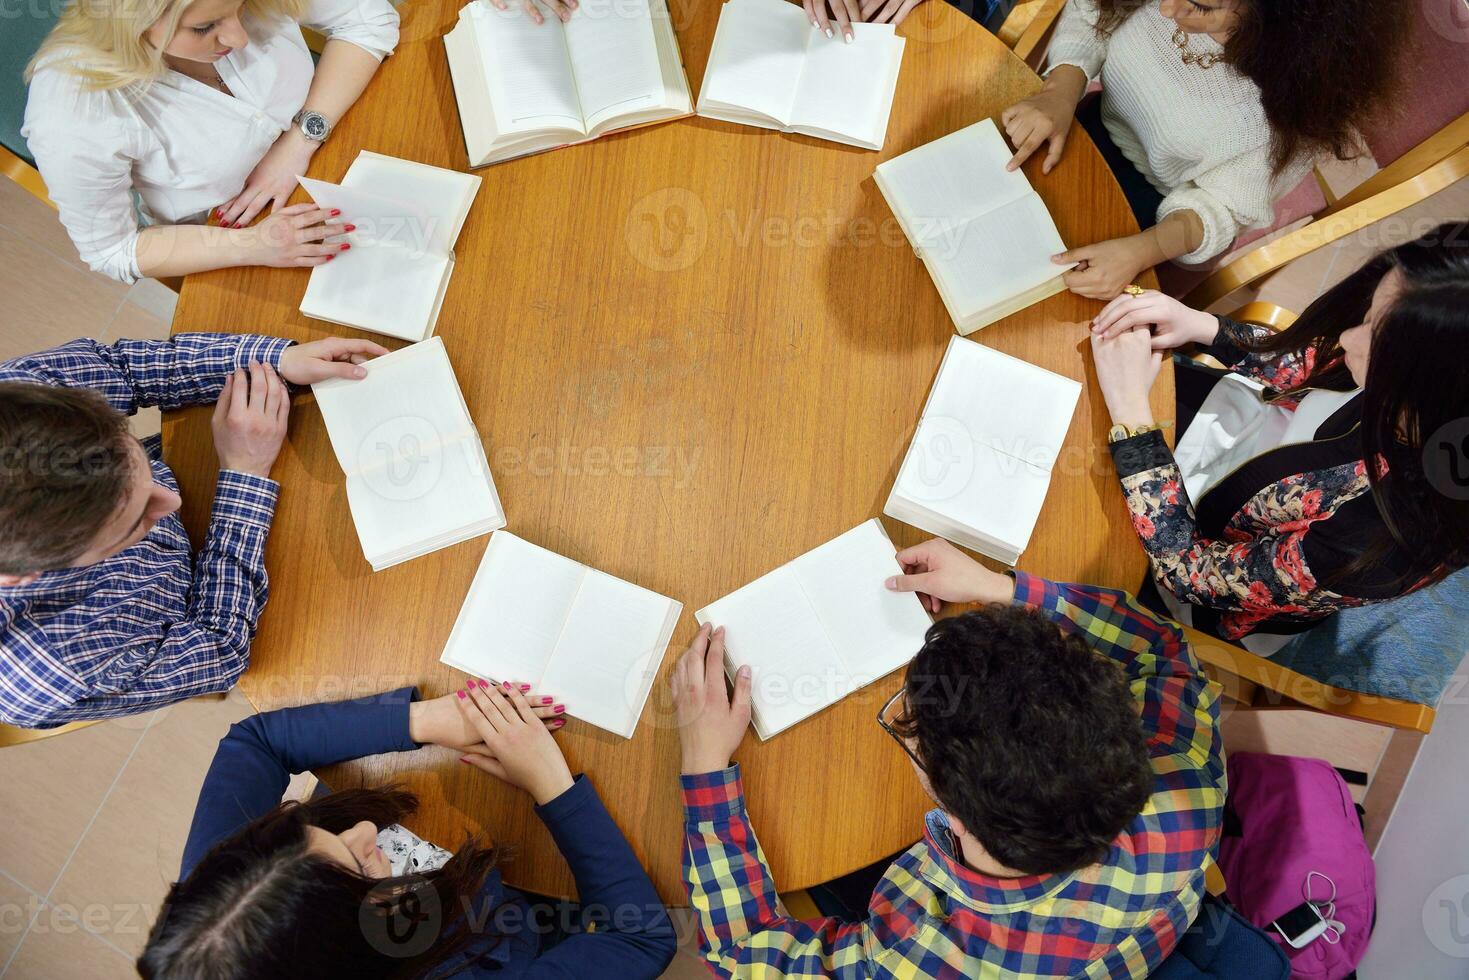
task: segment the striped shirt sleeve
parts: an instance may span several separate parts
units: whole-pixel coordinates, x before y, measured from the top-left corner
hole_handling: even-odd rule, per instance
[[[716,976],[745,978],[772,977],[799,978],[830,977],[854,980],[872,975],[865,951],[868,925],[842,922],[836,919],[797,920],[790,917],[782,905],[745,809],[738,764],[718,772],[681,777],[685,817],[684,877],[691,904],[697,916],[701,948],[707,965]]]

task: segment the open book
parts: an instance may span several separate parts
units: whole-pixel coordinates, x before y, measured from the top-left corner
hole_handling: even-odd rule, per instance
[[[722,7],[698,101],[699,116],[812,136],[878,151],[884,142],[904,46],[891,24],[853,23],[854,40],[847,45],[839,34],[831,39],[808,21],[801,5],[777,0],[729,0]]]
[[[887,591],[886,578],[902,573],[894,548],[878,519],[871,519],[696,612],[697,621],[726,628],[726,673],[732,678],[743,664],[753,668],[752,722],[761,740],[767,739],[909,662],[922,646],[932,619],[914,594]]]
[[[1014,566],[1029,541],[1049,486],[1052,468],[1061,450],[1081,389],[1080,383],[968,340],[953,336],[942,361],[916,431],[884,509],[885,514]]]
[[[624,737],[632,737],[682,609],[683,604],[537,546],[502,530],[492,536],[440,660],[461,671],[493,681],[520,681],[564,701],[570,715]]]
[[[504,526],[506,519],[480,441],[440,338],[436,337],[367,362],[365,379],[330,379],[312,385],[334,451],[346,475],[347,499],[366,559],[376,571]]]
[[[1065,289],[1062,275],[1070,268],[1050,261],[1065,248],[1046,207],[1021,170],[1004,170],[1012,155],[992,120],[987,119],[877,165],[873,177],[915,250],[925,264],[959,333],[966,335]]]
[[[471,168],[478,167],[572,143],[589,141],[613,131],[690,115],[691,95],[665,0],[581,0],[566,24],[551,16],[537,26],[516,1],[502,12],[484,0],[473,0],[461,9],[457,25],[445,35],[444,42]]]
[[[305,177],[297,178],[319,207],[339,209],[343,220],[357,226],[346,238],[353,248],[326,263],[313,268],[299,309],[304,315],[413,341],[432,335],[455,262],[452,250],[481,182],[479,177],[362,150],[338,185]]]

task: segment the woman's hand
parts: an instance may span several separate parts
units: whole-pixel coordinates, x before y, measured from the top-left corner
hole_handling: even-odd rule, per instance
[[[1212,344],[1218,335],[1219,323],[1215,316],[1192,308],[1175,299],[1155,290],[1147,290],[1138,295],[1122,294],[1113,299],[1093,320],[1091,326],[1094,338],[1110,340],[1134,328],[1151,329],[1153,350],[1172,350],[1190,343]]]
[[[1142,236],[1131,236],[1106,241],[1070,250],[1052,257],[1052,261],[1059,264],[1078,263],[1076,267],[1063,275],[1063,282],[1072,292],[1092,299],[1109,300],[1119,295],[1140,273],[1156,264],[1152,244]]]
[[[1154,423],[1148,395],[1161,367],[1163,353],[1153,349],[1151,333],[1145,328],[1135,328],[1110,339],[1104,339],[1096,334],[1092,334],[1091,341],[1098,380],[1113,423],[1135,427]]]
[[[897,27],[922,0],[861,0],[860,9],[860,17],[863,22],[872,23],[890,23]]]
[[[1001,115],[1001,123],[1016,152],[1005,168],[1009,171],[1015,170],[1044,143],[1049,143],[1049,149],[1042,166],[1042,173],[1047,175],[1060,160],[1078,104],[1086,90],[1088,80],[1084,72],[1072,65],[1061,65],[1049,73],[1045,84],[1039,93],[1004,110]]]
[[[280,135],[248,176],[243,189],[237,197],[217,209],[221,227],[232,228],[246,227],[268,204],[275,213],[284,206],[297,187],[297,177],[305,174],[315,151],[321,145],[308,139],[293,125]]]
[[[835,34],[827,14],[828,5],[836,19],[845,43],[850,43],[853,37],[851,23],[863,21],[863,15],[859,0],[803,0],[803,7],[811,25],[818,28],[829,38],[833,38]]]
[[[338,211],[318,208],[315,204],[305,203],[290,206],[272,214],[256,226],[230,231],[241,244],[242,253],[240,265],[256,265],[285,268],[321,265],[351,247],[348,243],[327,240],[356,229],[354,225],[331,220],[340,216]]]
[[[483,737],[457,705],[459,695],[450,694],[439,697],[411,703],[409,710],[409,735],[416,743],[438,745],[461,752],[473,748],[484,749]],[[564,705],[554,704],[554,698],[538,695],[527,698],[534,703],[532,711],[551,731],[564,726]],[[471,679],[470,684],[479,683]]]
[[[371,358],[386,355],[389,351],[372,341],[334,337],[292,346],[283,352],[279,360],[279,375],[292,384],[307,385],[334,377],[361,378],[367,375],[361,365]]]
[[[1013,578],[990,570],[946,540],[935,538],[921,544],[899,551],[896,556],[905,574],[888,578],[885,584],[888,590],[902,592],[916,592],[923,603],[931,612],[938,613],[944,601],[966,603],[971,602],[1008,603],[1013,599],[1015,586]]]
[[[546,21],[541,9],[542,4],[555,17],[563,23],[568,22],[572,13],[578,6],[578,0],[521,0],[521,6],[534,23],[542,24]],[[489,0],[496,8],[503,11],[509,9],[506,0]]]
[[[482,680],[471,680],[466,690],[456,691],[455,702],[463,718],[484,744],[483,750],[470,749],[461,760],[529,793],[538,805],[546,804],[571,787],[573,780],[565,760],[548,727],[561,727],[557,721],[544,722],[526,696],[527,685],[503,682],[497,688]]]

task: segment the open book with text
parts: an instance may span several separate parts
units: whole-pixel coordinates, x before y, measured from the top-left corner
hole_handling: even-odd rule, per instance
[[[584,142],[620,130],[686,116],[692,113],[690,92],[665,0],[581,0],[566,23],[549,15],[543,24],[534,24],[518,2],[501,11],[484,0],[473,0],[460,10],[457,25],[445,35],[444,42],[471,168],[478,167],[573,143]]]
[[[915,594],[887,591],[886,578],[902,573],[893,545],[875,517],[697,611],[696,621],[725,627],[726,671],[731,678],[745,664],[752,668],[752,724],[763,741],[908,663],[923,645],[931,619]]]
[[[304,177],[297,178],[319,207],[339,210],[343,220],[357,229],[344,237],[352,248],[313,268],[299,310],[307,316],[413,341],[432,335],[455,263],[453,248],[480,185],[480,177],[361,150],[339,185]]]
[[[612,733],[632,737],[682,609],[681,603],[544,549],[504,530],[492,536],[442,655],[441,662],[487,680],[524,682],[565,702],[571,715]]]
[[[334,451],[346,475],[346,496],[366,559],[376,571],[504,526],[506,521],[478,433],[473,424],[441,339],[436,337],[366,362],[367,376],[361,379],[332,379],[311,385]]]
[[[912,440],[883,511],[887,515],[1014,566],[1028,544],[1049,488],[1052,468],[1063,447],[1081,389],[1080,383],[969,340],[952,336]]]
[[[1012,154],[992,120],[987,119],[878,164],[873,177],[914,249],[925,264],[958,331],[966,335],[1065,289],[1062,275],[1070,268],[1050,260],[1066,248],[1046,207],[1021,170],[1005,171]]]
[[[722,8],[698,100],[699,116],[806,135],[878,151],[884,143],[905,42],[890,24],[853,23],[853,43],[844,43],[840,33],[831,39],[807,20],[802,6],[779,0],[728,0]]]

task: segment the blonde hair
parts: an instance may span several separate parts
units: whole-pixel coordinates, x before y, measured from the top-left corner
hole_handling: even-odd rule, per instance
[[[164,72],[163,51],[149,43],[144,35],[154,23],[162,21],[171,40],[185,12],[196,0],[71,0],[25,69],[25,77],[28,82],[40,66],[49,65],[81,77],[89,90],[109,90],[153,81]],[[283,17],[298,21],[307,0],[245,0],[242,11],[246,19],[258,25]]]

